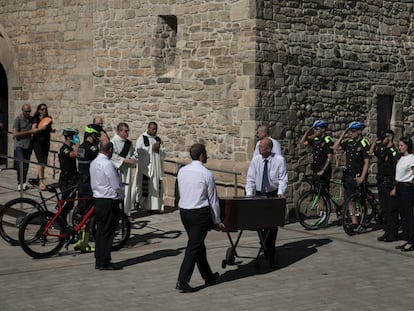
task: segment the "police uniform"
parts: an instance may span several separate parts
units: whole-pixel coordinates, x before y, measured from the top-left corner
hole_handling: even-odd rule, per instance
[[[390,191],[394,188],[395,182],[394,182],[397,157],[398,152],[395,146],[388,147],[382,144],[377,144],[375,147],[374,153],[378,160],[378,168],[377,179],[379,200],[380,204],[382,217],[384,218],[384,235],[378,239],[385,241],[393,241],[397,239],[398,233],[398,210],[395,198],[390,196]]]
[[[78,167],[80,175],[78,183],[78,198],[88,197],[92,197],[93,193],[90,184],[90,172],[89,170],[91,162],[97,157],[99,150],[95,144],[85,140],[79,147],[77,154]],[[78,213],[82,214],[86,213],[87,209],[92,205],[93,201],[91,200],[80,200],[78,206],[79,208]]]
[[[307,139],[308,145],[312,147],[313,160],[312,164],[312,168],[314,175],[318,172],[324,169],[326,163],[328,158],[328,154],[333,154],[333,146],[334,142],[331,136],[326,135],[322,137],[315,136],[311,139]],[[329,188],[329,183],[331,178],[332,172],[332,168],[330,164],[325,168],[324,172],[322,176],[320,176],[321,181],[324,183],[325,187]]]
[[[344,195],[345,199],[349,198],[353,194],[357,187],[357,184],[355,178],[361,175],[364,165],[364,160],[370,158],[368,151],[370,148],[370,144],[367,139],[363,137],[357,141],[351,138],[349,138],[341,142],[341,148],[345,151],[346,155],[346,165],[345,169],[343,173],[343,183],[345,192]]]
[[[76,184],[76,176],[78,175],[76,162],[76,158],[70,158],[70,154],[73,150],[72,146],[66,145],[68,144],[63,144],[59,151],[58,155],[60,166],[61,172],[59,178],[59,187],[62,193],[62,199],[67,199],[71,191],[67,189],[69,189]],[[73,202],[68,203],[71,209],[73,206]]]

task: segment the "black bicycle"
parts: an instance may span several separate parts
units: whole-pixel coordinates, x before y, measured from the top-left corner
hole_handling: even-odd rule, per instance
[[[366,182],[362,182],[358,187],[354,194],[353,194],[344,202],[342,212],[342,224],[345,232],[349,235],[354,235],[359,233],[363,233],[367,231],[369,225],[372,221],[379,213],[379,203],[374,194],[369,188],[377,186],[374,184],[369,184]]]
[[[314,230],[326,226],[330,218],[332,208],[334,205],[337,216],[340,216],[342,211],[342,205],[338,203],[338,197],[331,195],[318,176],[304,176],[303,180],[307,182],[311,185],[311,190],[306,191],[300,196],[295,208],[296,216],[302,226],[307,229]],[[342,180],[331,180],[330,183],[337,185],[342,185]]]
[[[37,211],[44,212],[59,208],[58,207],[57,203],[61,198],[61,193],[58,192],[58,184],[52,184],[47,186],[46,191],[54,195],[47,197],[42,193],[46,192],[42,191],[38,188],[41,201],[38,202],[30,198],[21,197],[11,200],[4,204],[0,210],[0,236],[7,242],[13,246],[20,246],[18,235],[19,229],[25,217],[29,214]],[[68,197],[71,198],[76,197],[77,187],[76,185],[66,190],[66,191],[70,192]],[[66,217],[72,218],[69,213]],[[32,185],[36,187],[33,183]]]

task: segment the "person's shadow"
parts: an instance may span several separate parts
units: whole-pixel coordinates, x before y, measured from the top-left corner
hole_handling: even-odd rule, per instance
[[[215,284],[227,282],[239,279],[256,275],[269,273],[276,270],[282,269],[299,261],[317,252],[319,247],[332,242],[332,239],[308,239],[284,244],[276,248],[276,267],[271,269],[268,262],[262,255],[245,264],[240,264],[240,262],[235,262],[237,269],[227,271],[221,275]]]

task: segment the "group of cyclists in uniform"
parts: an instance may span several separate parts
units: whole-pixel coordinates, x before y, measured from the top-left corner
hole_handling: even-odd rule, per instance
[[[390,130],[386,130],[379,135],[374,144],[370,144],[369,140],[362,135],[365,126],[362,122],[356,121],[351,122],[336,141],[326,133],[329,123],[324,120],[317,120],[313,124],[303,135],[300,141],[301,144],[310,146],[312,149],[313,160],[311,166],[314,178],[317,178],[322,185],[329,191],[329,187],[332,175],[333,153],[342,149],[345,153],[345,167],[343,171],[342,182],[344,190],[344,202],[355,193],[359,185],[367,180],[370,160],[373,156],[377,156],[377,176],[378,194],[380,205],[380,216],[383,223],[384,234],[377,239],[380,241],[393,241],[397,240],[398,232],[398,211],[394,196],[390,194],[395,185],[395,169],[398,157],[398,153],[393,141],[394,133]],[[359,229],[357,217],[352,213],[355,209],[351,199],[348,207],[351,217],[353,229],[357,234]],[[325,217],[323,209],[320,216],[322,220]]]

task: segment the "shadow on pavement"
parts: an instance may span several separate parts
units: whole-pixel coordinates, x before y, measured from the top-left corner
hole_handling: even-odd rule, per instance
[[[285,244],[277,247],[277,268],[270,268],[267,260],[262,255],[257,259],[255,259],[246,264],[238,265],[238,268],[234,270],[228,271],[221,275],[215,284],[232,281],[239,279],[256,275],[269,273],[276,270],[284,268],[301,260],[317,252],[319,247],[332,242],[332,239],[307,239],[299,241]]]
[[[161,259],[167,257],[177,256],[178,255],[182,253],[185,249],[185,247],[183,248],[158,250],[148,254],[141,256],[117,262],[117,264],[123,267],[129,266],[145,262]]]

